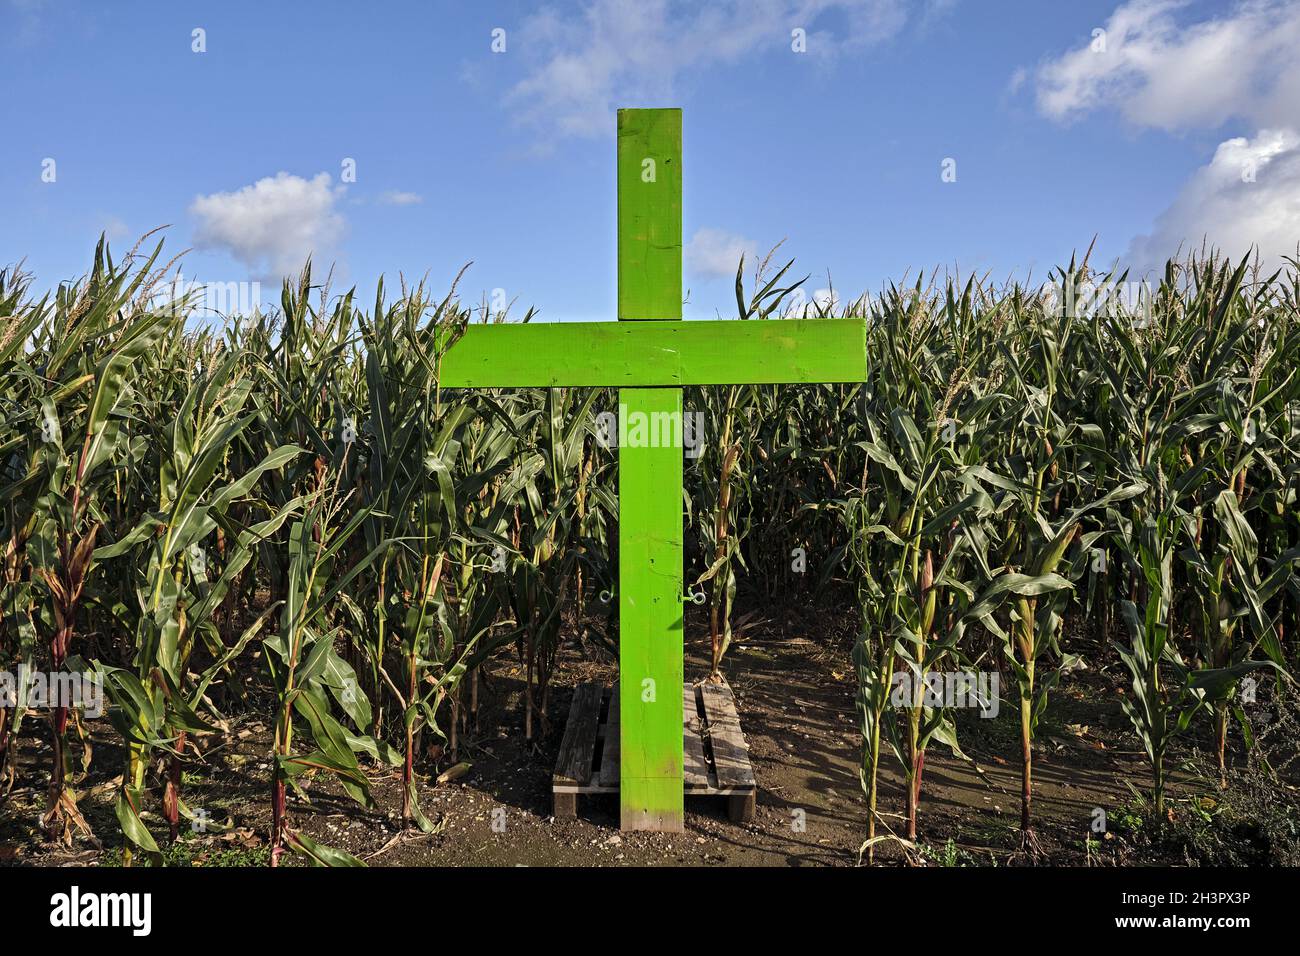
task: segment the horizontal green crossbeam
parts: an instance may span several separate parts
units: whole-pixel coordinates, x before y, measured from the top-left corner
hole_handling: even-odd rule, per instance
[[[553,386],[659,386],[836,382],[859,382],[866,376],[865,321],[858,319],[788,319],[782,320],[660,321],[471,325],[441,360],[440,383],[443,388],[495,388]]]

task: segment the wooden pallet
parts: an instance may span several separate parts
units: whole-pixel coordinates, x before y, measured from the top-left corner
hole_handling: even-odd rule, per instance
[[[686,685],[683,690],[683,722],[684,790],[686,795],[727,796],[730,819],[737,822],[751,822],[755,812],[756,784],[731,690],[726,685],[705,683],[697,686]],[[594,682],[583,682],[576,687],[553,778],[553,805],[556,818],[574,818],[579,794],[617,793],[619,789],[619,696],[617,683],[612,690]]]

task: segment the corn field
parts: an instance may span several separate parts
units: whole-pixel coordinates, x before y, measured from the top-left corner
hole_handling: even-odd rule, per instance
[[[515,320],[404,284],[364,302],[313,280],[310,266],[284,287],[279,308],[207,323],[187,321],[185,303],[158,302],[170,268],[161,246],[116,260],[101,240],[88,276],[41,295],[19,267],[0,272],[0,543],[0,671],[95,674],[123,756],[113,775],[124,863],[156,862],[193,812],[184,789],[201,737],[219,732],[232,713],[258,706],[272,730],[269,859],[356,866],[359,859],[295,827],[295,807],[326,779],[361,806],[374,806],[371,778],[380,770],[401,775],[404,825],[431,831],[417,784],[447,769],[478,707],[482,675],[512,659],[524,674],[520,732],[540,743],[563,718],[551,693],[562,649],[606,656],[617,641],[617,459],[598,417],[618,407],[615,389],[440,390],[438,361],[468,323]],[[1035,852],[1034,764],[1039,717],[1081,668],[1115,667],[1126,676],[1120,702],[1150,773],[1139,785],[1161,818],[1171,782],[1170,747],[1180,735],[1207,731],[1222,781],[1252,741],[1240,685],[1285,685],[1297,664],[1300,444],[1300,264],[1276,273],[1207,257],[1170,264],[1140,302],[1121,294],[1131,280],[1071,261],[1043,287],[940,278],[893,287],[834,311],[867,318],[867,380],[851,385],[687,388],[686,407],[701,412],[700,448],[686,463],[687,583],[703,596],[705,679],[718,681],[748,612],[783,602],[810,602],[853,620],[864,863],[889,841],[913,848],[924,837],[925,763],[932,744],[962,756],[954,703],[918,694],[899,705],[900,678],[995,670],[1020,741],[1020,842]],[[0,786],[38,785],[49,792],[40,827],[64,844],[93,837],[77,793],[93,761],[109,759],[86,745],[88,716],[79,706],[27,707],[21,692],[0,709]],[[739,320],[827,317],[828,307],[791,307],[802,286],[786,267],[747,275],[742,261],[735,286]],[[887,826],[879,779],[888,771],[904,780],[900,827]],[[48,765],[19,765],[13,754],[24,735],[50,741]],[[254,700],[241,691],[250,681],[268,689]]]

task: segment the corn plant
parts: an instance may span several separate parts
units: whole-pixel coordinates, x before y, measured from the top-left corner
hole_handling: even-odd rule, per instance
[[[293,850],[322,865],[358,863],[295,826],[291,801],[333,786],[371,806],[370,774],[400,772],[402,818],[431,830],[417,799],[425,767],[461,752],[504,645],[514,643],[523,685],[522,733],[546,750],[548,695],[564,644],[605,656],[616,650],[617,470],[590,417],[616,400],[612,389],[440,390],[437,363],[471,313],[419,285],[386,302],[382,283],[369,310],[313,281],[309,264],[272,307],[207,330],[186,321],[184,303],[159,304],[160,252],[116,262],[101,243],[88,276],[33,301],[21,270],[0,269],[0,668],[98,671],[113,703],[108,714],[126,753],[116,812],[130,863],[151,856],[191,812],[180,784],[207,735],[255,705],[254,657],[273,694],[271,861]],[[933,673],[997,666],[1015,682],[1021,757],[1021,847],[1033,851],[1034,754],[1039,722],[1079,655],[1104,673],[1114,646],[1129,680],[1122,702],[1151,764],[1153,798],[1165,809],[1171,748],[1180,734],[1205,721],[1225,786],[1234,717],[1248,747],[1252,719],[1238,693],[1248,672],[1286,682],[1300,607],[1300,374],[1300,262],[1271,277],[1209,256],[1170,265],[1145,303],[1116,305],[1128,276],[1090,270],[1087,257],[1051,274],[1051,288],[1096,288],[1097,302],[1058,301],[1048,289],[921,277],[838,310],[867,318],[868,379],[844,385],[687,388],[687,407],[705,414],[704,452],[687,463],[685,483],[691,591],[706,600],[709,676],[715,679],[746,619],[794,596],[854,611],[867,861],[887,839],[918,855],[926,755],[936,741],[960,756],[953,705],[923,693]],[[66,840],[82,825],[72,787],[98,753],[76,746],[77,709],[55,708],[48,826]],[[789,262],[769,278],[761,261],[748,292],[740,262],[736,304],[741,321],[775,321],[782,310],[816,320],[839,309],[824,302],[795,308]],[[881,745],[902,770],[905,830],[882,834]],[[0,708],[0,771],[14,778],[13,741],[29,731],[23,698]]]
[[[916,310],[927,308],[918,288],[912,297],[895,294],[889,313],[876,328],[879,363],[861,396],[860,415],[866,438],[856,444],[865,453],[860,494],[845,503],[860,582],[864,632],[853,652],[859,675],[859,706],[866,734],[864,780],[868,801],[868,860],[872,857],[881,734],[903,764],[908,844],[915,844],[926,750],[932,738],[959,752],[952,716],[945,706],[930,706],[922,689],[946,661],[957,662],[973,587],[965,579],[973,570],[966,552],[988,548],[980,527],[989,518],[993,502],[977,481],[976,465],[993,400],[971,389],[956,366],[944,371],[949,387],[942,393],[931,392],[926,379],[940,372],[938,344],[952,326],[913,321]],[[881,501],[875,510],[868,503],[874,495]],[[911,693],[895,694],[899,685]]]
[[[447,298],[423,321],[427,305],[422,289],[415,289],[390,313],[376,303],[377,328],[367,332],[367,382],[371,404],[368,489],[375,507],[366,522],[368,543],[389,526],[403,545],[378,557],[377,634],[371,658],[401,711],[403,734],[403,817],[430,832],[433,826],[419,809],[415,775],[416,742],[425,728],[446,739],[437,721],[437,710],[459,685],[474,647],[486,626],[458,641],[446,610],[444,569],[464,504],[453,477],[461,447],[459,436],[475,413],[469,404],[444,405],[438,390],[436,365],[464,321]],[[403,672],[398,683],[384,668],[387,634],[392,634]],[[365,615],[354,607],[354,619]]]
[[[0,339],[0,484],[0,500],[3,504],[0,532],[3,536],[3,577],[0,581],[0,667],[19,676],[31,670],[37,643],[34,597],[26,548],[34,530],[37,457],[44,454],[42,444],[32,440],[35,433],[48,430],[35,400],[47,387],[30,360],[39,358],[39,347],[31,347],[36,331],[48,321],[49,297],[32,304],[27,296],[31,278],[16,268],[0,269],[0,316],[6,328]],[[25,712],[25,687],[19,687],[18,699],[0,702],[0,781],[5,781],[6,792],[15,779],[9,744],[16,737]]]
[[[85,285],[61,288],[42,378],[57,384],[37,396],[40,448],[31,457],[29,470],[22,480],[36,489],[31,537],[26,546],[35,578],[45,586],[48,614],[37,614],[37,631],[44,631],[52,670],[62,670],[72,650],[87,587],[95,570],[95,542],[107,518],[101,504],[113,488],[113,469],[126,449],[124,417],[133,397],[132,374],[136,366],[157,347],[167,329],[160,316],[145,311],[156,275],[150,274],[161,245],[138,272],[115,265],[100,241],[94,269]],[[75,796],[66,784],[70,768],[67,741],[70,708],[60,701],[51,711],[54,752],[46,824],[69,840],[72,827],[88,832],[88,826],[77,809]],[[96,355],[95,342],[110,342],[102,357]]]
[[[716,438],[709,442],[703,434],[693,436],[703,449],[690,468],[691,490],[687,495],[688,524],[695,525],[700,553],[705,566],[689,589],[707,585],[710,640],[710,670],[706,679],[715,683],[722,682],[721,662],[732,641],[732,614],[738,586],[737,565],[744,566],[742,547],[751,527],[754,459],[766,454],[758,435],[762,427],[761,390],[754,386],[730,386],[689,390],[689,402],[697,405],[706,427],[716,428]],[[779,314],[787,299],[803,285],[807,277],[780,286],[795,262],[791,259],[768,279],[767,275],[774,249],[754,265],[754,291],[746,296],[743,254],[738,264],[735,287],[738,320],[765,321]]]
[[[333,576],[341,551],[369,514],[364,506],[348,517],[337,480],[323,466],[316,469],[315,486],[303,508],[302,518],[292,524],[289,541],[289,566],[279,632],[262,642],[276,695],[276,718],[273,747],[271,866],[277,865],[287,846],[301,852],[320,865],[355,865],[359,862],[343,851],[328,848],[289,827],[286,791],[291,787],[301,798],[308,798],[298,781],[303,774],[312,772],[332,774],[350,797],[365,806],[373,806],[368,780],[358,764],[357,753],[368,750],[366,742],[347,732],[334,713],[330,700],[356,720],[360,698],[355,673],[339,656],[334,644],[339,629],[330,625],[328,612],[337,595],[395,543],[386,540],[343,574]],[[295,714],[304,720],[316,749],[299,754],[295,739]]]
[[[449,585],[445,603],[456,646],[480,648],[467,664],[470,701],[463,702],[463,686],[452,688],[452,717],[448,741],[453,761],[459,757],[460,724],[478,720],[480,664],[486,656],[515,635],[509,623],[499,620],[504,605],[502,589],[493,585],[493,575],[504,572],[513,546],[507,534],[516,488],[506,474],[518,474],[515,464],[521,436],[510,416],[495,398],[478,393],[474,399],[478,410],[461,434],[456,493],[460,512],[448,551]]]
[[[572,601],[571,591],[578,579],[582,520],[575,503],[590,477],[587,472],[588,436],[595,437],[591,410],[599,395],[597,391],[550,388],[542,396],[535,452],[524,458],[523,473],[531,477],[520,489],[512,531],[514,553],[509,562],[507,600],[518,623],[525,678],[525,739],[532,740],[534,732],[533,714],[537,712],[545,729],[550,682],[560,639],[563,609]]]
[[[237,477],[227,479],[219,472],[227,450],[256,417],[245,410],[253,384],[243,355],[231,352],[200,373],[153,443],[159,450],[156,504],[128,534],[95,552],[98,561],[130,554],[134,560],[124,563],[135,573],[135,655],[131,669],[105,667],[106,684],[117,707],[116,721],[129,747],[117,813],[130,844],[156,854],[158,848],[141,819],[147,765],[151,749],[162,748],[168,753],[169,766],[162,807],[173,841],[177,835],[181,810],[180,784],[187,734],[213,732],[214,728],[194,712],[207,687],[258,633],[270,612],[264,613],[228,648],[223,643],[212,619],[233,579],[249,561],[253,544],[279,529],[300,505],[293,500],[268,520],[246,530],[230,526],[230,506],[253,491],[265,473],[277,471],[302,452],[295,446],[279,447]],[[224,556],[224,566],[209,565],[209,549],[217,527],[227,527],[234,539]],[[189,662],[197,646],[204,646],[216,662],[191,683]]]

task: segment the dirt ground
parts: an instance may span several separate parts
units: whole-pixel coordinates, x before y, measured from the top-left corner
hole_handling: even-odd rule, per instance
[[[397,771],[371,767],[376,810],[362,810],[326,781],[307,783],[312,805],[291,797],[292,824],[323,842],[347,850],[372,865],[433,866],[856,866],[865,832],[866,804],[859,776],[860,746],[852,665],[853,616],[790,609],[754,622],[728,653],[723,669],[737,702],[759,788],[755,820],[743,826],[729,822],[723,798],[687,797],[684,834],[619,833],[615,796],[581,797],[576,821],[551,817],[550,779],[575,682],[614,677],[615,666],[568,647],[560,658],[549,703],[550,726],[531,744],[523,740],[521,670],[508,651],[490,662],[482,689],[478,726],[463,731],[458,759],[471,765],[462,777],[438,784],[433,778],[456,763],[445,753],[420,785],[421,805],[437,831],[429,834],[400,826],[401,781]],[[1067,676],[1041,721],[1035,763],[1035,820],[1045,862],[1060,866],[1215,862],[1244,863],[1290,862],[1300,835],[1296,786],[1276,780],[1267,787],[1268,820],[1243,820],[1189,749],[1180,757],[1170,816],[1195,830],[1173,841],[1146,838],[1139,792],[1150,786],[1146,761],[1118,704],[1124,685],[1118,674],[1085,670]],[[1022,864],[1018,849],[1020,772],[1018,715],[1003,682],[1003,705],[994,719],[963,713],[958,735],[967,761],[934,744],[927,757],[920,821],[922,850],[913,855],[888,842],[878,852],[879,862],[958,866]],[[269,808],[269,726],[263,717],[230,717],[228,734],[205,739],[201,758],[186,773],[182,797],[201,823],[183,828],[180,842],[166,851],[167,863],[216,866],[265,864]],[[16,788],[0,806],[0,864],[111,865],[120,861],[120,838],[112,809],[122,754],[106,721],[91,722],[91,771],[76,784],[83,811],[103,845],[79,838],[70,848],[45,842],[38,827],[50,747],[25,724]],[[902,794],[897,762],[882,749],[884,827],[902,833]],[[687,681],[699,681],[707,670],[704,622],[687,617]],[[1095,830],[1099,812],[1106,815],[1105,833]],[[164,830],[156,814],[149,821],[156,835]],[[1242,799],[1259,800],[1246,786]]]

